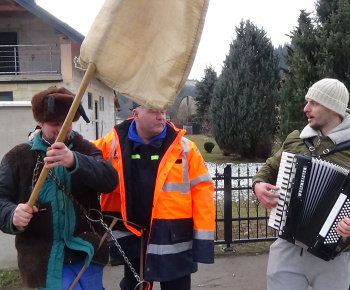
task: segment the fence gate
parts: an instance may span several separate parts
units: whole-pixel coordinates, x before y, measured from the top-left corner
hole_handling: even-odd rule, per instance
[[[265,241],[271,241],[275,240],[277,236],[276,231],[268,226],[269,213],[258,201],[252,189],[252,178],[263,164],[243,164],[235,165],[229,164],[224,167],[223,173],[218,173],[218,168],[216,165],[215,176],[212,177],[214,181],[215,193],[216,214],[215,219],[215,244],[226,244],[225,250],[228,251],[232,250],[231,244],[236,243],[258,242]]]

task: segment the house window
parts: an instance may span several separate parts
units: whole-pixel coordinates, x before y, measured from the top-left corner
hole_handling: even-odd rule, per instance
[[[92,93],[88,92],[88,109],[92,109]]]
[[[99,97],[100,111],[104,111],[104,97],[100,96]]]
[[[17,33],[13,32],[2,32],[4,33],[0,33],[0,72],[2,73],[6,73],[7,75],[12,74],[14,74],[19,71],[18,66],[18,60]]]
[[[13,92],[11,91],[7,92],[0,92],[0,101],[13,101]]]

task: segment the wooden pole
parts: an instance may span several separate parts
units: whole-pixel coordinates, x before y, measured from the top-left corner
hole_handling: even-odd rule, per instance
[[[81,84],[71,106],[69,111],[61,128],[59,134],[56,139],[56,142],[63,142],[67,133],[68,129],[71,124],[76,113],[82,98],[90,81],[94,74],[96,69],[96,65],[94,63],[90,62],[82,80]],[[32,192],[27,204],[33,207],[37,199],[39,193],[50,170],[44,167],[41,172],[37,182]]]

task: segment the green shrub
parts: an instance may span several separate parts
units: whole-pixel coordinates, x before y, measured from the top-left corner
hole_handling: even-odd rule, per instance
[[[211,142],[207,142],[205,143],[204,144],[204,149],[207,151],[205,152],[211,153],[215,145],[215,144]]]

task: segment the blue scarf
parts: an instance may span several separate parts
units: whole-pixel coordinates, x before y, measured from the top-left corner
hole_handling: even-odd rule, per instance
[[[146,145],[141,139],[138,135],[136,128],[136,124],[135,120],[133,120],[129,128],[128,132],[128,136],[131,141],[139,143]],[[165,126],[162,132],[158,135],[154,137],[150,140],[149,145],[160,139],[164,139],[166,135],[167,127],[168,126]],[[157,141],[156,143],[158,143]]]

